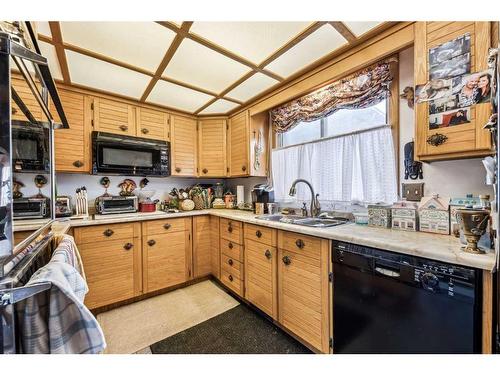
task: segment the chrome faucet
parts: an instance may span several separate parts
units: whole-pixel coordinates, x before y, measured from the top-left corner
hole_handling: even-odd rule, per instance
[[[311,199],[310,214],[312,217],[316,217],[320,214],[321,210],[320,204],[318,198],[319,194],[315,194],[314,190],[311,184],[311,183],[304,179],[296,179],[292,184],[289,191],[289,195],[291,196],[295,196],[296,192],[296,184],[300,182],[302,182],[306,184],[309,188],[311,192]]]

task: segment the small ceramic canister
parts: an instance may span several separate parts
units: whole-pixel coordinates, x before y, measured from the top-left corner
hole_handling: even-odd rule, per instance
[[[264,210],[265,204],[263,203],[257,203],[259,202],[255,203],[255,214],[258,215],[262,215],[264,214]]]

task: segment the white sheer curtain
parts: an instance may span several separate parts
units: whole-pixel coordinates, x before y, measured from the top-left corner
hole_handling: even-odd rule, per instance
[[[368,131],[272,151],[272,173],[276,200],[283,202],[310,200],[310,193],[304,184],[298,184],[296,197],[288,196],[289,189],[293,181],[298,178],[304,178],[312,183],[321,201],[333,201],[375,203],[379,202],[392,203],[397,200],[397,180],[394,148],[392,134],[390,126]]]

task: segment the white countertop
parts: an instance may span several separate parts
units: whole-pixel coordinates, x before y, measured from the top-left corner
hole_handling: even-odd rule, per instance
[[[472,254],[462,251],[460,241],[453,236],[418,232],[409,232],[389,229],[369,227],[365,225],[359,225],[352,223],[326,228],[317,228],[255,219],[256,215],[251,212],[245,211],[221,209],[209,209],[175,213],[166,213],[162,212],[106,215],[96,215],[95,219],[84,220],[80,219],[62,221],[76,227],[127,222],[202,215],[208,214],[235,220],[283,230],[291,231],[323,238],[348,242],[420,257],[491,271],[495,269],[495,252],[484,254]],[[35,228],[28,220],[21,224],[16,223],[14,229],[17,231],[38,229],[39,223]]]

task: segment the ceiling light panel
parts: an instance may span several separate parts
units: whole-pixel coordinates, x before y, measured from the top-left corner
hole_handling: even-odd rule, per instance
[[[47,58],[50,71],[53,78],[57,80],[63,80],[63,77],[59,63],[55,47],[53,45],[40,41],[38,42],[42,55]]]
[[[244,102],[261,93],[261,92],[278,83],[278,81],[265,75],[260,73],[256,73],[225,95],[228,97],[239,100]]]
[[[172,31],[154,22],[61,22],[62,36],[64,42],[74,45],[153,72],[156,70],[174,38],[176,34]]]
[[[369,31],[382,23],[383,22],[342,22],[357,36],[359,36]]]
[[[72,82],[78,84],[138,99],[140,98],[151,79],[149,76],[86,56],[72,51],[67,50],[66,53],[70,74]]]
[[[193,112],[214,98],[213,96],[189,89],[166,81],[160,80],[156,84],[146,100],[149,102],[189,112]]]
[[[189,39],[184,39],[162,75],[164,76],[218,93],[227,87],[250,70],[247,66],[243,65]]]
[[[237,105],[239,104],[233,102],[222,99],[219,99],[206,108],[202,111],[201,110],[200,114],[224,114],[240,105]]]
[[[36,29],[36,33],[39,34],[52,38],[52,36],[49,24],[47,21],[41,21],[39,22],[35,22]]]
[[[240,56],[249,60],[257,65],[285,44],[308,26],[311,22],[194,22],[190,31]]]
[[[313,33],[303,40],[265,67],[283,77],[287,77],[301,69],[306,67],[317,60],[347,43],[346,39],[329,24],[325,24]]]

